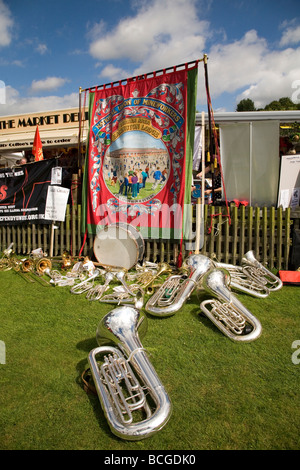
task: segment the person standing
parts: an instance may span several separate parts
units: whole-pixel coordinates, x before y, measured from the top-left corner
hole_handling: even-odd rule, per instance
[[[152,186],[153,191],[157,187],[162,176],[162,174],[159,167],[157,167],[157,168],[153,175],[154,180],[155,180]]]
[[[136,173],[135,172],[131,179],[132,183],[132,198],[136,198],[138,193],[137,188],[138,182],[138,178]]]
[[[143,170],[141,174],[142,176],[142,187],[145,188],[146,181],[148,177],[148,176],[147,172]]]

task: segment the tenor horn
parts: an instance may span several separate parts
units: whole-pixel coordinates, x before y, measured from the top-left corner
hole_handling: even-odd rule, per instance
[[[190,296],[203,275],[211,268],[213,267],[213,261],[201,254],[194,254],[189,257],[186,262],[187,274],[179,275],[173,275],[169,276],[159,289],[151,296],[145,306],[145,310],[149,313],[155,316],[165,317],[173,315],[180,309]]]
[[[219,330],[233,341],[240,342],[248,342],[256,340],[261,334],[262,329],[261,324],[257,318],[244,306],[230,290],[230,275],[228,271],[222,268],[213,268],[206,273],[202,278],[199,286],[205,290],[208,294],[212,294],[214,298],[201,302],[200,307],[201,311],[212,321]]]
[[[99,346],[91,351],[88,358],[92,375],[99,399],[112,433],[125,440],[139,440],[149,437],[163,428],[169,420],[172,409],[170,399],[147,356],[140,340],[147,330],[147,317],[136,308],[127,306],[120,306],[109,312],[99,323],[96,335]],[[99,360],[100,356],[104,357],[100,366]]]
[[[275,275],[255,258],[254,254],[252,250],[251,250],[246,253],[242,259],[242,265],[244,273],[248,275],[251,278],[255,279],[264,286],[271,291],[276,291],[282,288],[283,284],[280,278]]]

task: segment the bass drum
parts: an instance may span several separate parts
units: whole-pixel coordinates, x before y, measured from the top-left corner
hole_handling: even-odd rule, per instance
[[[143,237],[132,225],[124,223],[116,223],[105,227],[99,231],[94,241],[94,253],[96,258],[100,265],[111,268],[120,269],[131,269],[139,261],[141,261],[144,255],[145,246]]]

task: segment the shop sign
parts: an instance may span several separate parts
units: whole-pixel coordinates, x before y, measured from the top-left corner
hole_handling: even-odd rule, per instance
[[[72,108],[67,110],[54,111],[45,113],[37,113],[15,116],[4,116],[0,117],[0,135],[4,131],[3,133],[27,132],[31,130],[35,130],[36,126],[39,126],[40,130],[47,129],[74,128],[78,128],[80,116],[78,108]],[[88,111],[85,110],[83,120],[88,120]]]

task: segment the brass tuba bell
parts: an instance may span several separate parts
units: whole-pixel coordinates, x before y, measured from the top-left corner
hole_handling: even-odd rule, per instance
[[[52,263],[50,259],[46,258],[40,258],[36,263],[36,270],[39,275],[47,274],[49,275],[51,271],[52,265]]]

